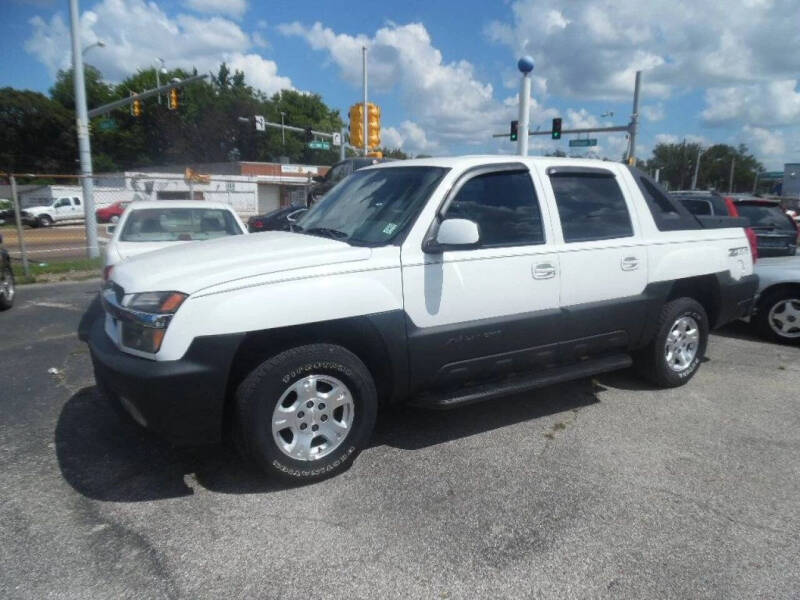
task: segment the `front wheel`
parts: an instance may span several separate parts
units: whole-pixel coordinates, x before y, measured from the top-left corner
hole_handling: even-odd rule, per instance
[[[753,319],[753,323],[760,335],[769,340],[781,343],[800,344],[800,290],[779,290],[765,295],[758,303],[758,309]]]
[[[52,218],[50,216],[46,215],[40,215],[42,216],[38,217],[38,222],[39,226],[44,227],[48,227],[52,226],[53,222]]]
[[[359,358],[341,346],[329,344],[314,344],[288,350],[265,361],[249,374],[237,390],[237,446],[268,474],[293,483],[317,481],[346,470],[369,441],[377,414],[377,395],[374,382],[367,368]]]
[[[661,387],[676,387],[684,385],[694,376],[704,356],[708,341],[709,327],[707,315],[702,305],[690,298],[685,297],[673,300],[664,305],[659,316],[656,334],[648,346],[642,351],[637,361],[641,373],[650,381]]]

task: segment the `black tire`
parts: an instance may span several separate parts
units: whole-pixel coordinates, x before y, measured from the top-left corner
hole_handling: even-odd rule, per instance
[[[5,310],[9,309],[13,306],[15,294],[15,281],[13,273],[10,266],[4,265],[0,274],[0,310]],[[6,288],[6,284],[8,284],[9,288]]]
[[[796,322],[796,327],[800,329],[800,320],[788,322],[790,328],[785,333],[792,333],[797,337],[791,337],[781,332],[778,322],[771,322],[770,313],[775,307],[783,303],[788,303],[796,309],[800,310],[800,289],[794,289],[790,288],[768,292],[759,300],[756,312],[752,320],[753,325],[760,336],[769,341],[786,344],[800,344],[800,338],[793,326]],[[794,319],[798,317],[788,317]]]
[[[290,349],[267,360],[251,372],[239,386],[236,393],[236,419],[233,434],[239,437],[235,446],[269,475],[291,483],[302,483],[318,481],[337,474],[347,469],[369,440],[373,430],[377,413],[377,393],[371,373],[359,358],[343,347],[330,344],[313,344]],[[328,455],[312,460],[298,460],[287,455],[277,445],[272,432],[273,413],[281,397],[290,386],[308,375],[326,375],[337,379],[346,385],[353,400],[353,421],[345,437]]]
[[[695,374],[705,354],[708,340],[709,328],[708,317],[702,305],[693,299],[687,297],[683,297],[671,301],[664,305],[658,317],[656,333],[650,343],[637,357],[637,366],[641,374],[650,381],[660,387],[669,388],[682,386],[688,382]],[[667,338],[676,322],[683,317],[689,317],[697,323],[698,337],[696,352],[693,359],[685,369],[678,371],[669,366],[666,354]]]
[[[53,222],[52,218],[47,215],[42,215],[37,218],[37,222],[38,226],[44,227],[48,227],[52,226]]]

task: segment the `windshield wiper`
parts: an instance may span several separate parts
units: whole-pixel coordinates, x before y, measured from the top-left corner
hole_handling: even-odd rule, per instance
[[[313,227],[308,229],[300,229],[301,232],[313,235],[319,235],[330,238],[335,239],[344,239],[349,237],[349,234],[345,232],[336,229],[323,227]]]

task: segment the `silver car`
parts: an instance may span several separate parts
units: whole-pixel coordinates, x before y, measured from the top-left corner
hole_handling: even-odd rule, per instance
[[[800,256],[787,256],[783,257],[760,258],[755,265],[755,272],[759,277],[759,288],[751,321],[762,336],[773,341],[796,344],[800,343]]]

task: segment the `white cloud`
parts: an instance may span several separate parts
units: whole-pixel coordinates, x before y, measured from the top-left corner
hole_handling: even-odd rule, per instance
[[[635,69],[643,69],[643,94],[648,98],[669,96],[674,89],[714,87],[796,77],[800,42],[797,32],[797,4],[795,0],[758,1],[752,0],[708,0],[701,2],[676,4],[673,0],[577,0],[561,2],[556,10],[551,0],[516,0],[511,3],[512,17],[509,23],[493,22],[484,29],[488,38],[508,46],[516,56],[526,53],[532,54],[537,63],[536,73],[546,78],[549,91],[554,94],[598,98],[630,99]]]
[[[408,153],[415,154],[435,154],[441,152],[441,148],[438,144],[427,139],[426,131],[415,123],[410,121],[403,121],[399,128],[391,127],[384,127],[382,130],[382,146],[389,148],[399,148]]]
[[[786,153],[787,149],[785,139],[782,133],[759,127],[754,127],[746,125],[742,129],[742,134],[749,146],[755,149],[757,155],[763,157],[767,160],[777,157],[781,157]]]
[[[796,124],[800,119],[800,92],[797,79],[742,86],[736,86],[707,90],[705,97],[706,106],[702,113],[703,120],[709,125],[718,125],[742,122],[755,125],[778,126]]]
[[[248,6],[246,0],[185,0],[184,5],[193,10],[204,13],[218,14],[227,15],[238,19],[242,17],[247,10]]]
[[[268,93],[292,86],[289,78],[278,75],[276,63],[252,53],[254,42],[239,25],[228,19],[219,16],[203,17],[181,14],[171,18],[154,3],[141,0],[103,0],[81,14],[81,35],[86,45],[101,38],[105,43],[105,48],[96,48],[87,57],[87,61],[98,68],[109,81],[119,81],[140,69],[152,68],[157,58],[163,58],[167,68],[197,69],[201,72],[215,71],[223,60],[244,71],[248,82]],[[40,60],[53,76],[57,70],[71,68],[70,40],[67,27],[58,12],[47,21],[38,16],[31,19],[32,33],[25,45],[25,50]]]
[[[664,119],[665,115],[665,111],[663,103],[660,102],[654,105],[645,105],[641,106],[640,111],[643,117],[650,122],[656,122]]]
[[[510,110],[508,105],[495,99],[492,85],[479,80],[471,63],[464,60],[447,62],[432,40],[424,25],[417,23],[403,25],[389,24],[377,30],[374,36],[337,33],[319,23],[309,26],[298,23],[279,25],[279,30],[286,35],[298,36],[306,40],[313,49],[325,52],[332,62],[340,71],[341,77],[354,87],[360,87],[362,45],[368,47],[370,89],[383,93],[397,91],[401,101],[410,114],[414,114],[414,126],[425,132],[426,138],[444,149],[453,144],[469,145],[488,144],[492,132],[507,129],[509,120],[516,117],[516,111]],[[414,137],[402,126],[388,135],[402,137],[405,144]]]

